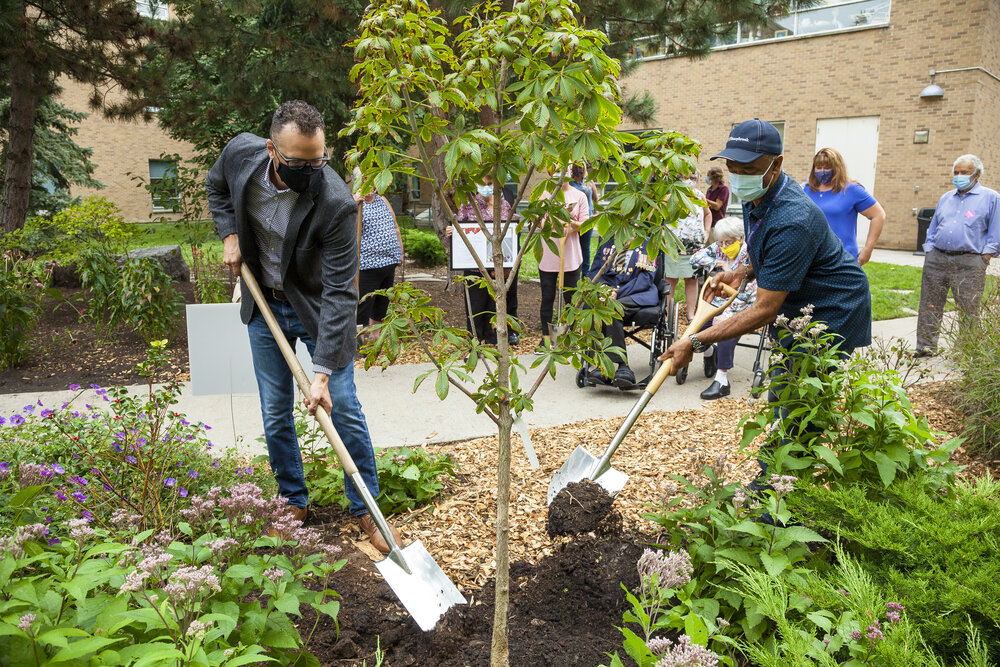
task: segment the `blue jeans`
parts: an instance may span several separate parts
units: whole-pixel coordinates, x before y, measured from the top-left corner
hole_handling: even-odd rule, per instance
[[[295,507],[305,507],[308,502],[308,493],[295,426],[293,409],[296,398],[296,389],[293,376],[260,311],[255,310],[248,327],[255,374],[258,385],[265,436],[271,466],[279,488],[279,494]],[[329,378],[329,387],[333,408],[331,415],[332,421],[373,497],[377,497],[379,492],[375,457],[365,418],[358,400],[353,375],[353,364],[332,372]],[[296,339],[301,339],[312,356],[316,347],[289,302],[267,299],[281,330],[294,350]],[[345,488],[352,515],[361,516],[368,512],[349,479],[345,479]]]

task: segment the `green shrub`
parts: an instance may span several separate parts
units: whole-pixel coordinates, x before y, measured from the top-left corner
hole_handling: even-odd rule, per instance
[[[33,256],[53,261],[65,266],[74,265],[83,251],[96,249],[108,257],[123,253],[129,241],[136,236],[136,226],[126,223],[118,206],[101,196],[93,195],[57,213],[49,220],[38,217],[28,219],[23,229],[15,233],[19,247]]]
[[[1000,362],[997,352],[1000,348],[1000,285],[993,283],[984,296],[979,322],[965,322],[952,337],[952,356],[960,372],[953,395],[956,406],[964,417],[963,434],[970,450],[987,454],[1000,453],[1000,422],[995,418],[1000,412]]]
[[[26,258],[16,250],[4,250],[0,262],[0,369],[15,366],[26,358],[30,348],[32,328],[40,315],[43,296],[55,292],[46,288],[48,277],[40,263]]]
[[[927,472],[919,477],[933,488],[943,488],[956,472],[956,465],[948,462],[950,453],[961,443],[961,439],[953,439],[939,445],[926,417],[916,417],[899,373],[889,368],[871,366],[867,358],[859,356],[843,362],[836,346],[837,338],[825,332],[825,324],[810,322],[811,308],[806,308],[803,316],[790,321],[779,316],[779,326],[788,327],[771,355],[772,380],[767,387],[777,394],[777,403],[762,404],[757,413],[742,419],[743,447],[763,434],[761,457],[768,461],[769,471],[774,473],[810,471],[816,475],[814,482],[872,482],[879,479],[886,488],[896,479],[920,471]],[[780,409],[780,418],[774,419],[774,408]]]
[[[231,294],[230,282],[231,270],[221,262],[221,254],[208,250],[202,250],[192,245],[191,249],[192,257],[192,278],[195,288],[195,296],[198,303],[229,303]]]
[[[927,492],[917,479],[896,484],[876,495],[863,486],[835,485],[830,488],[806,486],[789,501],[811,526],[844,539],[844,547],[860,564],[870,578],[895,601],[903,604],[931,651],[953,662],[966,648],[965,634],[970,623],[992,652],[995,659],[1000,659],[1000,562],[1000,484],[988,477],[973,482],[959,482],[951,494]]]
[[[404,512],[430,503],[439,495],[445,484],[438,480],[441,475],[455,476],[456,466],[448,454],[433,454],[421,448],[376,448],[376,460],[380,491],[376,501],[384,514]],[[296,404],[296,429],[303,453],[303,466],[310,493],[310,503],[321,506],[336,503],[346,510],[350,505],[344,493],[344,474],[339,462],[321,430],[301,405]],[[256,459],[263,465],[267,459],[265,455]]]
[[[434,232],[415,229],[401,228],[401,232],[404,250],[406,254],[416,260],[420,266],[425,267],[441,266],[447,264],[447,255],[438,237]]]

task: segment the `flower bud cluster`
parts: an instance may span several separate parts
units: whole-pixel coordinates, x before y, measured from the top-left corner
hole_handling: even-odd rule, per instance
[[[661,550],[646,549],[636,564],[642,582],[643,594],[654,592],[646,589],[651,585],[654,577],[659,588],[665,588],[678,589],[690,582],[693,569],[689,553],[683,550],[666,553]]]
[[[692,643],[688,635],[681,635],[675,643],[665,638],[652,638],[646,646],[660,659],[654,667],[718,667],[718,655],[706,648]]]

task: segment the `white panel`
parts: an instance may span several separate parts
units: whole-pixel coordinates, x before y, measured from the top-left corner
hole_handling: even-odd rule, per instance
[[[822,148],[834,148],[843,155],[848,171],[849,177],[857,181],[875,196],[875,181],[878,146],[879,116],[860,116],[856,117],[821,119],[817,120],[816,139],[816,151]],[[863,246],[869,230],[869,223],[866,217],[858,215],[858,231],[859,247]]]
[[[186,307],[188,335],[189,361],[191,375],[190,390],[191,395],[232,394],[256,394],[257,389],[249,343],[247,328],[240,320],[240,303],[191,304]],[[298,342],[295,355],[311,377],[311,359],[304,344]]]

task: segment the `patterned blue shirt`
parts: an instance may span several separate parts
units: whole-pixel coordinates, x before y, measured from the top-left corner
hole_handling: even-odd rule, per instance
[[[940,199],[929,227],[924,247],[927,253],[936,248],[953,252],[963,252],[996,255],[1000,249],[1000,195],[995,191],[978,183],[964,194],[960,194],[957,189],[945,193]]]
[[[849,255],[828,224],[824,215],[797,183],[783,172],[756,207],[751,201],[743,203],[744,223],[751,264],[759,287],[767,290],[789,292],[779,312],[789,318],[800,317],[802,308],[810,304],[814,305],[813,320],[825,323],[830,331],[845,339],[840,348],[847,353],[871,343],[871,302],[869,286],[866,275],[854,258]]]
[[[396,228],[395,220],[391,211],[382,196],[376,196],[371,203],[366,202],[362,204],[362,230],[360,242],[360,270],[365,270],[397,265],[402,262],[402,250]]]

